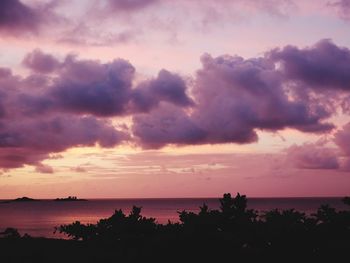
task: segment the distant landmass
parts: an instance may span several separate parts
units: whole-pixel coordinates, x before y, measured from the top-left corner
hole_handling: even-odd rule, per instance
[[[0,203],[4,203],[21,202],[33,202],[40,201],[39,199],[35,199],[27,197],[21,197],[12,200],[8,200],[0,202]],[[87,199],[82,199],[78,198],[75,196],[69,196],[66,198],[57,198],[51,201],[66,202],[83,201],[87,201]]]
[[[17,198],[13,200],[7,202],[28,202],[39,201],[39,200],[27,197],[20,197],[22,198]]]
[[[68,201],[88,201],[85,199],[80,199],[75,196],[70,196],[66,198],[57,198],[53,200],[56,201],[65,202]]]

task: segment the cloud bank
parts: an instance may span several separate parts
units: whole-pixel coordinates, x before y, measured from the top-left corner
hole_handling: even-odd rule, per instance
[[[58,153],[70,148],[87,146],[114,147],[123,143],[131,143],[144,148],[160,148],[167,145],[188,145],[230,143],[246,144],[255,142],[259,139],[257,131],[267,131],[274,132],[288,128],[307,133],[328,134],[336,127],[329,119],[338,111],[340,95],[348,95],[349,87],[350,51],[346,48],[337,46],[329,40],[322,40],[311,47],[301,48],[290,46],[269,51],[262,57],[247,59],[237,56],[225,55],[214,57],[205,53],[201,58],[202,65],[191,79],[163,69],[155,76],[136,83],[136,69],[129,61],[118,58],[106,63],[95,60],[85,60],[73,55],[67,55],[64,59],[59,59],[38,49],[26,55],[23,60],[23,64],[30,72],[26,77],[16,75],[8,68],[0,68],[0,167],[5,168],[14,168],[29,165],[37,166],[37,170],[48,173],[52,171],[41,163],[53,153]],[[320,150],[310,145],[290,149],[290,154],[299,167],[336,169],[339,163],[330,150]],[[343,151],[344,155],[349,157],[347,141],[350,130],[346,126],[335,134],[335,142]],[[128,116],[131,120],[129,127],[115,124],[119,117]]]
[[[258,140],[256,130],[276,131],[291,128],[304,132],[323,133],[331,131],[335,126],[327,120],[335,113],[335,106],[332,100],[338,90],[347,91],[349,83],[347,74],[350,64],[350,51],[346,48],[339,47],[328,40],[322,40],[311,47],[303,49],[289,46],[281,50],[274,50],[259,58],[247,59],[237,56],[224,55],[214,58],[206,53],[201,59],[202,67],[196,74],[192,91],[195,104],[191,112],[181,109],[166,111],[164,107],[156,108],[151,115],[143,115],[134,117],[133,131],[145,147],[163,146],[168,143],[178,144],[223,143],[250,143]],[[182,134],[188,134],[188,136],[174,136],[172,127],[180,128]]]
[[[58,1],[54,0],[40,1],[3,0],[0,4],[0,34],[21,38],[31,35],[42,36],[49,38],[55,42],[66,43],[73,45],[105,46],[118,44],[130,41],[136,41],[144,29],[154,31],[177,32],[178,27],[184,28],[190,24],[194,30],[203,29],[208,26],[245,19],[261,13],[279,17],[287,17],[291,11],[296,9],[295,3],[289,0],[247,1],[241,0],[229,1],[221,0],[217,1],[209,0],[205,1],[191,0],[170,1],[166,0],[107,0],[71,1]],[[110,26],[109,21],[114,21],[114,27]]]

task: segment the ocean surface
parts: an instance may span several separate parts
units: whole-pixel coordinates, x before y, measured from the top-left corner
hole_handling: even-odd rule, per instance
[[[7,227],[13,227],[18,229],[21,234],[27,233],[32,236],[54,237],[59,238],[64,237],[58,233],[54,234],[54,227],[63,224],[71,223],[75,221],[79,221],[83,223],[96,223],[99,219],[111,216],[116,209],[122,209],[125,213],[129,213],[132,206],[134,205],[142,207],[142,216],[155,217],[158,223],[167,223],[169,219],[172,223],[178,221],[178,211],[198,211],[200,206],[205,202],[212,209],[218,209],[220,204],[217,198],[191,198],[181,199],[175,198],[173,199],[96,199],[87,201],[73,202],[56,202],[49,200],[43,200],[35,202],[22,202],[0,203],[0,233]],[[316,211],[321,204],[328,204],[337,209],[346,209],[346,206],[341,202],[341,198],[248,198],[248,208],[257,210],[261,212],[273,209],[295,209],[310,214]]]

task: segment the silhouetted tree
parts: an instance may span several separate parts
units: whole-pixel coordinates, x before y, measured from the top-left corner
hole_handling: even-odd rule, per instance
[[[220,200],[220,209],[210,209],[205,203],[199,208],[199,212],[178,211],[180,221],[175,223],[169,222],[164,225],[156,223],[155,219],[142,216],[140,207],[133,207],[128,215],[124,214],[122,210],[116,210],[111,217],[99,220],[96,224],[82,224],[78,222],[60,226],[56,230],[67,235],[77,241],[83,240],[88,244],[92,243],[94,248],[101,246],[102,250],[114,251],[117,247],[125,257],[131,262],[137,261],[135,257],[143,259],[142,255],[147,255],[146,259],[153,259],[156,254],[161,258],[172,255],[173,262],[180,262],[186,260],[190,262],[222,262],[226,259],[237,260],[251,258],[257,259],[278,257],[285,261],[287,256],[295,261],[323,259],[325,255],[332,255],[333,262],[335,254],[340,255],[350,250],[350,210],[339,211],[327,205],[322,205],[315,214],[307,215],[293,209],[285,210],[276,209],[259,214],[255,211],[248,208],[248,201],[245,195],[238,194],[234,198],[228,192]],[[344,198],[343,202],[349,205],[349,198]],[[185,259],[180,256],[176,259],[176,255],[186,255]]]
[[[350,206],[350,197],[344,197],[342,200],[343,203]]]
[[[0,232],[0,236],[2,236],[4,238],[16,239],[21,237],[17,229],[13,228],[7,228],[2,232]]]
[[[96,224],[82,224],[78,221],[67,225],[61,225],[55,229],[61,233],[64,233],[76,240],[96,240],[94,239],[116,241],[123,239],[140,238],[153,234],[156,231],[157,225],[154,218],[146,218],[141,215],[141,208],[134,206],[128,216],[125,215],[122,210],[116,210],[112,216],[108,218],[99,220]]]

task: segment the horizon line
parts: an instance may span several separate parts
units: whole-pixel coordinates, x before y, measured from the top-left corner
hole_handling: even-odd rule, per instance
[[[126,200],[135,200],[140,199],[138,200],[144,199],[142,200],[169,199],[220,199],[224,196],[206,196],[208,197],[200,196],[196,196],[192,197],[77,197],[78,199],[95,200],[109,200],[113,199]],[[251,199],[301,199],[324,198],[343,198],[347,196],[350,196],[350,193],[349,195],[339,196],[341,195],[335,196],[281,196],[251,196],[245,195],[248,200]],[[12,198],[0,198],[0,201],[4,201],[13,200],[19,198],[26,197],[31,198],[37,200],[44,200],[42,201],[50,200],[54,200],[58,198],[68,198],[66,197],[61,197],[47,198],[49,197],[40,198],[32,197],[24,195],[25,196],[20,196]],[[236,196],[231,194],[233,198]],[[245,194],[241,194],[241,196],[243,195]]]

